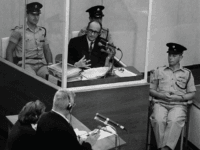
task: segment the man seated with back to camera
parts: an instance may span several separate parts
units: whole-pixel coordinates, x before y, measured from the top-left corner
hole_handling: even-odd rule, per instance
[[[35,150],[37,149],[36,134],[37,122],[41,115],[45,112],[45,108],[46,108],[45,104],[38,100],[29,102],[23,107],[18,116],[18,120],[17,121],[14,125],[9,133],[6,145],[6,150],[27,150],[27,149],[31,150]]]
[[[109,48],[105,50],[105,46],[103,46],[100,43],[101,38],[100,37],[101,32],[100,32],[102,28],[102,24],[100,22],[96,21],[92,21],[88,23],[87,30],[86,34],[79,37],[72,38],[69,42],[68,49],[68,62],[76,67],[85,68],[103,67],[104,66],[108,67],[111,65],[111,61],[113,58],[115,54],[115,50],[114,52],[113,49],[109,49]]]
[[[41,150],[47,149],[54,150],[68,149],[79,150],[91,150],[92,148],[91,146],[96,143],[97,139],[99,136],[99,134],[91,135],[89,135],[85,141],[79,138],[76,134],[73,128],[70,123],[71,120],[70,120],[72,109],[73,108],[75,103],[74,102],[75,93],[66,89],[60,89],[54,94],[53,105],[52,110],[43,114],[41,117],[38,122],[36,134],[37,136],[39,148]]]
[[[175,147],[180,136],[181,131],[184,126],[186,117],[187,107],[187,101],[194,99],[196,89],[193,76],[190,70],[183,68],[180,64],[181,59],[182,61],[183,55],[183,51],[188,50],[183,46],[176,43],[167,43],[168,49],[167,54],[168,52],[168,58],[169,66],[158,67],[153,73],[151,77],[150,88],[150,94],[153,98],[153,112],[150,118],[151,122],[155,135],[157,143],[157,147],[162,150],[174,150]]]
[[[41,14],[41,10],[40,9],[44,6],[40,3],[36,2],[33,2],[26,5],[26,16],[27,22],[25,32],[26,41],[25,46],[25,70],[29,72],[30,73],[35,74],[43,78],[45,78],[48,73],[47,65],[51,65],[53,61],[52,59],[52,55],[46,35],[46,31],[45,27],[37,26],[39,19],[39,15]],[[19,66],[23,65],[22,64],[22,54],[23,26],[18,26],[13,29],[13,31],[9,39],[9,41],[6,52],[6,59],[11,62],[13,62]]]

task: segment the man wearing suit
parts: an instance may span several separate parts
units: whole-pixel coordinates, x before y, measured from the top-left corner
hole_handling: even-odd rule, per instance
[[[86,68],[95,67],[110,66],[111,59],[113,58],[115,53],[114,51],[110,49],[106,51],[105,51],[103,46],[99,46],[101,45],[100,42],[100,32],[102,28],[102,24],[100,22],[96,21],[92,21],[88,23],[87,30],[87,34],[82,36],[73,38],[69,41],[68,52],[68,63],[69,63],[77,67]]]
[[[102,22],[104,15],[102,11],[103,11],[105,7],[101,5],[98,5],[91,7],[85,11],[89,13],[89,21],[97,21],[101,23],[102,23]],[[112,41],[111,35],[108,28],[106,28],[102,27],[101,32],[101,33],[100,37],[106,40],[110,43],[114,43]],[[85,35],[87,33],[87,29],[86,27],[82,29],[81,29],[78,35],[79,36]]]
[[[51,111],[46,113],[42,115],[38,122],[36,133],[36,134],[38,141],[39,149],[43,150],[49,148],[47,149],[58,150],[64,149],[85,150],[92,150],[91,145],[92,145],[96,142],[97,138],[97,137],[93,135],[88,136],[88,137],[85,142],[78,139],[76,134],[73,129],[73,128],[70,123],[70,112],[71,112],[74,105],[74,100],[75,94],[72,92],[65,89],[61,89],[56,92],[53,102],[53,107]]]

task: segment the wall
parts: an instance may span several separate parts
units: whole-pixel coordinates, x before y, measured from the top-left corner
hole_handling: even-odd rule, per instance
[[[152,19],[151,19],[149,48],[148,59],[149,59],[148,64],[148,70],[154,69],[155,67],[164,65],[168,64],[166,51],[167,51],[166,43],[171,42],[176,42],[183,45],[189,49],[184,53],[184,58],[182,61],[182,65],[186,66],[187,65],[200,64],[200,50],[199,52],[200,46],[199,42],[200,36],[200,15],[199,17],[200,9],[200,0],[191,0],[193,1],[185,0],[152,0],[152,8],[151,15]]]
[[[103,26],[109,29],[112,35],[115,46],[121,48],[123,52],[123,56],[122,61],[129,66],[133,66],[140,71],[144,72],[145,59],[146,43],[147,24],[148,14],[148,0],[87,0],[82,1],[78,0],[70,0],[70,25],[69,32],[71,37],[72,31],[78,31],[82,28],[86,26],[89,20],[89,15],[85,11],[91,6],[103,4],[106,8],[102,11],[105,15],[103,19]],[[36,1],[40,2],[44,5],[42,9],[42,13],[40,17],[39,25],[47,28],[47,34],[50,44],[54,59],[57,54],[62,53],[64,46],[64,42],[65,12],[65,0],[61,0],[57,1],[53,0],[27,0],[28,4],[30,2]],[[23,24],[23,4],[24,0],[12,1],[14,0],[0,0],[0,12],[1,14],[0,19],[3,20],[0,24],[1,27],[0,32],[0,38],[5,37],[10,35],[10,29],[14,28],[15,26]],[[117,51],[117,56],[120,57],[121,53]]]

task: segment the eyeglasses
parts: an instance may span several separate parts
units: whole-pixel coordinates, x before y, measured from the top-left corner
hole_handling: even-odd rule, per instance
[[[88,31],[90,34],[94,33],[96,35],[100,33],[100,32],[95,31],[91,29],[88,29]]]

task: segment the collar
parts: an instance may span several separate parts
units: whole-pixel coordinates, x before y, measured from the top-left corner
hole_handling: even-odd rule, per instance
[[[91,41],[86,37],[88,44],[90,47],[90,43],[93,42],[94,45],[95,41],[96,40],[92,41]]]
[[[63,117],[68,123],[70,123],[68,119],[62,114],[52,109],[52,111]]]
[[[184,68],[182,68],[184,67],[180,65],[180,67],[173,72],[175,72],[180,70],[181,71],[185,72]],[[168,66],[164,66],[164,70],[167,69],[173,70]]]
[[[36,33],[38,31],[39,31],[40,28],[37,26],[36,25],[35,31],[32,30],[26,22],[26,30],[30,30],[31,32]]]

